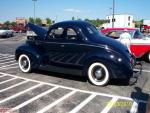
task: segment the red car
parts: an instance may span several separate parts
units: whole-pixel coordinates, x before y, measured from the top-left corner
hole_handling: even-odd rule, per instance
[[[150,63],[150,38],[143,37],[145,36],[140,32],[141,31],[135,28],[108,28],[106,29],[101,30],[102,33],[109,37],[113,38],[117,40],[121,37],[119,36],[125,31],[123,30],[127,30],[128,34],[129,32],[131,36],[131,48],[130,46],[131,51],[135,56],[136,58],[140,58],[145,61]]]

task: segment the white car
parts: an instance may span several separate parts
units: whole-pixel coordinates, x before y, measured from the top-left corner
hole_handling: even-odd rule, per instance
[[[14,31],[12,30],[7,29],[9,28],[1,27],[0,30],[0,37],[13,37],[14,33]]]

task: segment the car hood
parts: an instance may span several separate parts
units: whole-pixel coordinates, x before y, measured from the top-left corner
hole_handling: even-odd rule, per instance
[[[42,26],[35,25],[31,23],[28,23],[27,26],[28,27],[33,31],[34,31],[34,32],[38,37],[45,38],[47,33],[47,30],[41,27]]]
[[[128,48],[118,41],[114,39],[112,39],[108,37],[101,35],[103,36],[97,36],[94,38],[92,38],[92,42],[97,43],[95,44],[100,44],[108,46],[108,48],[109,48],[119,53],[124,55],[125,53],[126,55],[129,54]]]

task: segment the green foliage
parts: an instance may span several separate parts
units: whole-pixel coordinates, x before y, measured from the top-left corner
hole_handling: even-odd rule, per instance
[[[46,18],[47,24],[50,25],[52,24],[52,20],[50,18]]]
[[[87,21],[91,23],[97,27],[100,27],[102,24],[110,22],[108,21],[110,20],[100,19],[93,20],[85,19],[85,21]]]
[[[34,23],[34,19],[31,17],[30,16],[29,21],[30,23]]]
[[[16,22],[12,22],[10,23],[12,26],[16,26],[18,24]]]
[[[42,20],[40,18],[36,18],[35,20],[35,24],[40,25],[42,25]]]
[[[73,15],[72,20],[75,20],[75,17]]]
[[[135,23],[135,27],[138,28],[140,28],[141,25],[143,25],[143,19],[142,20],[138,20],[134,21],[136,20],[132,21]]]
[[[4,21],[4,25],[9,26],[10,25],[10,21],[6,21],[5,23]]]

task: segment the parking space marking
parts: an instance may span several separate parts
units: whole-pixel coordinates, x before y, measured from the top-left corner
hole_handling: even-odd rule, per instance
[[[71,111],[68,113],[76,113],[88,103],[94,98],[97,96],[94,94],[91,95],[86,99],[83,101]]]
[[[120,98],[114,97],[112,99],[102,111],[101,113],[108,113],[109,111],[118,100]]]
[[[20,92],[10,96],[0,101],[0,104],[10,100],[30,91],[43,85],[47,85],[52,86],[54,87],[50,89],[30,99],[18,105],[11,109],[11,111],[15,111],[23,107],[40,98],[41,97],[45,96],[46,94],[50,93],[58,88],[67,89],[72,91],[68,93],[62,97],[61,97],[45,107],[39,110],[38,113],[42,113],[45,112],[61,102],[77,92],[86,93],[86,94],[90,94],[90,96],[84,100],[78,105],[69,112],[71,113],[75,113],[79,111],[81,109],[87,104],[96,96],[110,97],[113,99],[109,102],[112,104],[109,104],[103,109],[101,113],[107,113],[112,108],[113,104],[113,103],[117,102],[118,99],[121,99],[133,101],[134,104],[133,105],[130,111],[137,111],[138,105],[140,102],[143,103],[147,103],[147,102],[142,100],[138,100],[138,102],[131,98],[127,97],[119,96],[108,94],[101,93],[99,92],[95,92],[83,90],[73,88],[59,85],[35,80],[22,77],[21,77],[14,75],[4,73],[0,72],[0,73],[2,76],[5,75],[13,77],[13,78],[10,79],[2,82],[0,84],[5,83],[17,78],[17,79],[21,79],[26,80],[23,82],[29,82],[27,81],[34,82],[38,83],[38,84],[28,88],[28,89],[21,91]],[[1,90],[0,91],[1,92],[8,90],[23,83],[22,82],[14,85]]]
[[[0,78],[7,76],[7,74],[3,74],[5,75],[1,75]]]
[[[18,65],[18,63],[13,63],[13,64],[2,66],[0,68],[4,68],[15,65]]]
[[[0,56],[0,60],[8,58],[15,58],[12,56]]]
[[[11,81],[18,78],[15,77],[10,79],[9,79],[2,82],[0,82],[0,84],[1,84]]]
[[[82,90],[78,89],[64,86],[50,83],[39,81],[35,80],[22,77],[16,76],[17,75],[6,74],[12,77],[16,77],[21,79],[28,80],[34,82],[36,82],[42,84],[53,86],[56,87],[54,86],[58,86],[58,87],[70,90],[74,90],[80,92],[89,94],[93,94],[101,96],[113,98],[114,97],[118,97],[120,99],[134,101],[132,98],[121,96],[117,95],[119,96],[116,95],[108,94],[97,92]],[[146,101],[138,100],[143,103],[148,103]],[[7,73],[0,72],[0,74],[5,74]]]
[[[150,73],[150,71],[148,70],[142,70],[142,72],[145,72]],[[134,69],[134,71],[141,71],[138,69]]]
[[[131,108],[130,113],[137,113],[138,107],[139,102],[136,100],[133,102],[133,104]]]
[[[4,54],[0,54],[0,70],[5,70],[17,68],[19,67],[17,62],[15,61],[14,56],[15,55]]]
[[[12,61],[11,61],[0,63],[0,65],[6,64],[14,62],[17,62],[14,60]]]
[[[19,66],[13,66],[15,67],[10,67],[4,68],[0,68],[0,70],[6,70],[10,69],[19,68]]]
[[[21,82],[11,86],[0,90],[0,93],[10,89],[15,87],[26,83],[30,81],[24,81],[22,82]]]
[[[14,55],[8,54],[4,54],[0,53],[0,56],[16,56]]]
[[[25,106],[26,105],[27,105],[32,102],[47,94],[54,91],[54,90],[58,89],[58,87],[54,87],[36,96],[21,104],[11,109],[10,110],[10,111],[14,111],[19,109]]]
[[[55,101],[49,105],[45,107],[36,113],[43,113],[47,111],[51,108],[53,107],[62,101],[69,97],[77,92],[77,91],[74,90],[70,92],[59,99]]]
[[[12,56],[11,58],[3,59],[0,60],[0,62],[5,61],[15,60],[14,59]]]
[[[0,101],[0,104],[9,100],[17,97],[29,91],[41,86],[43,84],[38,84],[36,85],[31,87],[25,90],[21,91],[20,92],[13,95]]]

